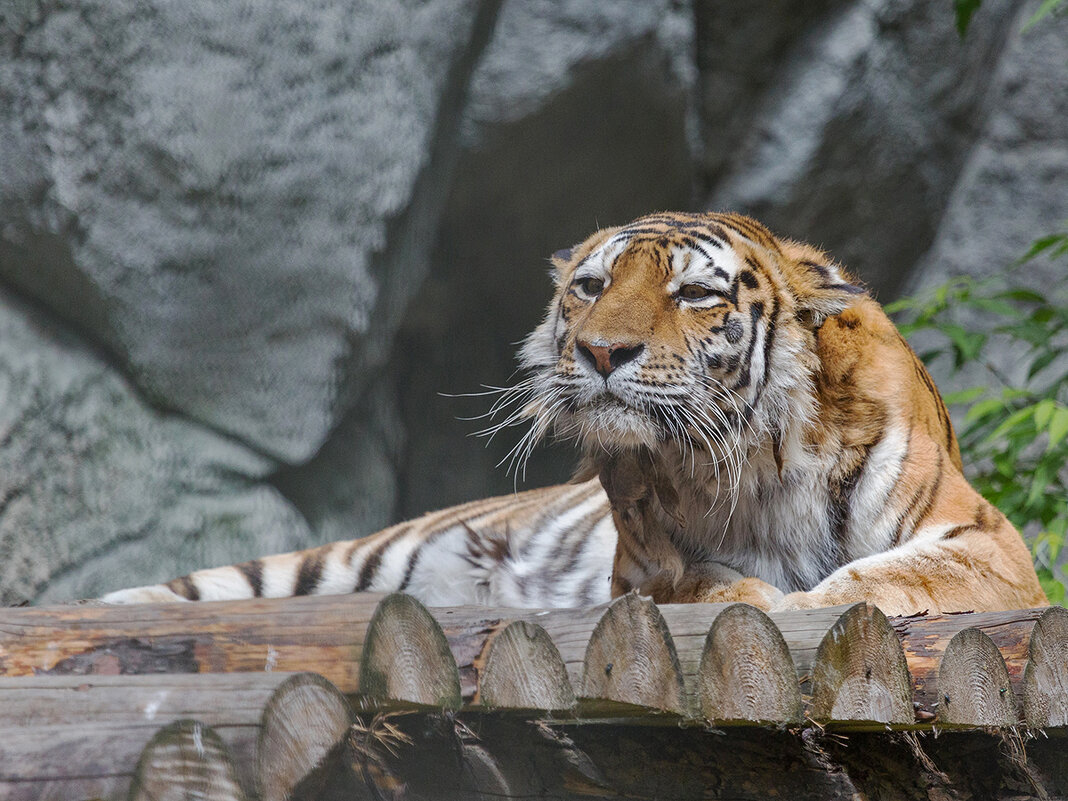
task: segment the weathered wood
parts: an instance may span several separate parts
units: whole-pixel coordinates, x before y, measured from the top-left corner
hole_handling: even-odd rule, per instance
[[[181,719],[194,718],[214,728],[235,755],[242,784],[251,791],[255,785],[252,769],[262,713],[274,690],[292,674],[282,673],[261,674],[189,674],[130,676],[52,676],[0,678],[0,797],[8,801],[36,801],[40,799],[125,798],[141,751],[161,726]]]
[[[232,756],[223,740],[208,726],[196,720],[183,720],[168,725],[159,731],[146,746],[137,765],[129,796],[130,801],[246,801],[246,796],[237,779]]]
[[[969,628],[956,633],[948,644],[939,668],[937,683],[939,699],[938,720],[943,723],[977,726],[1011,726],[1019,722],[1005,662],[993,641],[977,629]]]
[[[615,600],[595,627],[587,647],[580,695],[586,698],[612,701],[682,714],[686,712],[686,694],[680,664],[668,626],[654,603],[631,592]]]
[[[369,594],[193,603],[150,604],[123,606],[68,606],[0,609],[0,675],[92,675],[156,673],[291,672],[310,670],[321,673],[346,693],[356,692],[364,636],[374,610],[383,595]]]
[[[1023,675],[1023,706],[1025,722],[1031,727],[1040,728],[1068,726],[1068,610],[1060,607],[1051,607],[1043,613],[1036,623],[1029,642],[1029,659]]]
[[[797,673],[782,635],[770,618],[760,610],[745,604],[734,604],[722,611],[716,618],[707,635],[701,658],[697,682],[700,713],[709,720],[732,721],[798,722],[802,716],[802,702]]]
[[[286,801],[299,782],[319,765],[331,750],[348,735],[353,719],[353,713],[348,701],[335,686],[317,674],[301,673],[292,676],[277,688],[269,700],[263,713],[257,749],[256,770],[261,801]]]
[[[562,724],[524,721],[511,715],[463,715],[466,728],[477,735],[482,752],[492,760],[491,777],[482,782],[468,763],[458,759],[457,735],[451,727],[435,723],[423,714],[393,719],[412,741],[384,755],[386,773],[413,799],[585,799],[670,799],[674,801],[779,798],[797,801],[876,799],[983,801],[1037,797],[1063,798],[1068,791],[1068,739],[1031,740],[1025,754],[1006,750],[1003,736],[977,731],[952,731],[921,738],[883,730],[824,736],[818,729],[723,728],[625,725],[621,722]],[[379,798],[399,798],[382,792]]]
[[[818,648],[812,678],[812,716],[819,721],[869,721],[881,723],[909,723],[913,721],[912,686],[905,657],[899,638],[884,614],[875,607],[861,602],[848,609],[822,639]]]
[[[560,654],[547,633],[540,625],[526,621],[513,621],[500,630],[490,643],[481,674],[478,703],[489,708],[501,708],[547,710],[569,710],[575,706],[576,697]]]
[[[923,615],[891,618],[891,623],[901,637],[914,687],[914,700],[921,709],[931,712],[938,708],[936,680],[939,665],[947,645],[954,635],[965,628],[976,628],[991,638],[1004,659],[1018,704],[1022,701],[1022,676],[1028,657],[1028,644],[1035,622],[1045,610],[1045,608],[1002,612]]]
[[[412,597],[401,593],[393,593],[384,598],[376,609],[367,630],[361,664],[359,692],[377,701],[407,702],[441,708],[459,708],[462,702],[457,665],[441,627],[422,604]]]

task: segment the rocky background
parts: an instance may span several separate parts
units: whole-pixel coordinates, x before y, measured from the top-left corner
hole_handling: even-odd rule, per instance
[[[442,397],[510,381],[515,345],[536,322],[550,293],[546,256],[594,230],[657,209],[732,208],[753,212],[778,232],[822,244],[861,275],[883,301],[954,273],[997,271],[1068,216],[1068,19],[1019,33],[1033,6],[986,0],[962,42],[948,0],[753,0],[309,0],[301,5],[267,0],[11,0],[0,12],[0,602],[64,600],[178,575],[191,569],[363,534],[431,508],[513,488],[513,478],[493,467],[515,440],[506,433],[488,446],[470,435],[487,399]],[[573,454],[558,446],[539,455],[525,476],[527,487],[566,478]],[[1036,285],[1060,283],[1063,266],[1031,265]]]

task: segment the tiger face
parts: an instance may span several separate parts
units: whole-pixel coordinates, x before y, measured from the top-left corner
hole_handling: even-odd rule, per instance
[[[558,435],[578,440],[588,449],[655,448],[665,442],[679,442],[720,455],[737,451],[741,443],[776,427],[788,408],[795,417],[799,408],[790,391],[803,382],[814,367],[813,330],[827,317],[841,311],[862,292],[816,249],[778,240],[759,223],[735,214],[658,214],[641,218],[625,226],[600,231],[572,250],[554,255],[557,290],[546,318],[525,343],[521,360],[532,372],[525,415],[534,420],[534,438],[554,428]]]

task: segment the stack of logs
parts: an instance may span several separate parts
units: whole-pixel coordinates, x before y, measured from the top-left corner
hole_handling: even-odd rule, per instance
[[[407,595],[360,595],[210,603],[5,609],[0,622],[0,799],[202,799],[599,798],[943,798],[1054,797],[1068,794],[1068,611],[1062,609],[888,618],[868,604],[768,615],[747,605],[659,605],[630,594],[605,607],[577,610],[426,608]]]

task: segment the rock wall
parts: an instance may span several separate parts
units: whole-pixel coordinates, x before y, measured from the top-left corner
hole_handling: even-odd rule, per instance
[[[487,448],[470,437],[486,399],[440,397],[509,381],[516,342],[537,322],[549,293],[546,256],[595,229],[657,208],[739,208],[756,214],[782,233],[818,242],[858,270],[883,299],[925,278],[1012,259],[1049,223],[1068,217],[1066,98],[1068,43],[1063,19],[1020,37],[1021,4],[986,0],[964,41],[955,34],[950,8],[920,0],[830,0],[740,5],[722,0],[426,0],[315,0],[299,8],[281,3],[27,0],[0,14],[0,398],[0,602],[78,597],[261,553],[359,535],[436,506],[512,489],[514,479],[493,466],[515,442],[506,432]],[[558,446],[531,462],[527,485],[565,479],[573,456]]]

